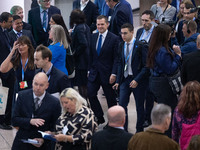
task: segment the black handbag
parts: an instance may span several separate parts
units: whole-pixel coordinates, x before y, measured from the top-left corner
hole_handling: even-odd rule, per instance
[[[66,66],[68,73],[68,78],[74,78],[75,76],[75,65],[74,52],[71,50],[71,46],[69,45],[68,49],[66,51]]]
[[[181,82],[181,76],[180,78],[181,73],[180,75],[180,70],[179,67],[173,75],[167,75],[167,78],[174,94],[180,94],[181,91],[183,86]]]

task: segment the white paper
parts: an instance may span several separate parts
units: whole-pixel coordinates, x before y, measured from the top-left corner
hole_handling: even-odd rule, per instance
[[[65,136],[68,130],[68,128],[69,127],[65,126],[62,131],[62,132]]]

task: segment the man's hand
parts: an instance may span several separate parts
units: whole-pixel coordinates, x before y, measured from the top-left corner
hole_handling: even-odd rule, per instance
[[[136,88],[138,84],[135,80],[132,80],[130,84],[131,89],[132,88]]]
[[[118,90],[119,84],[120,83],[114,83],[116,84],[111,87],[115,90]]]
[[[33,119],[31,119],[30,122],[30,124],[37,127],[42,126],[44,125],[45,121],[45,120],[37,118]]]
[[[109,81],[110,84],[113,84],[116,80],[116,76],[111,74]]]
[[[41,147],[44,142],[44,139],[40,138],[35,138],[32,140],[37,140],[38,142],[38,144],[31,144],[34,145],[35,147],[39,147],[37,148]]]

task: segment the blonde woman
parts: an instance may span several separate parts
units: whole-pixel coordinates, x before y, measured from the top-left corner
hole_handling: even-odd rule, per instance
[[[52,59],[51,61],[54,66],[55,67],[61,71],[68,75],[68,72],[65,66],[66,64],[66,49],[67,49],[69,45],[66,39],[66,35],[64,30],[62,26],[60,25],[52,25],[50,30],[49,33],[49,39],[51,39],[53,41],[49,46],[48,48],[51,50],[52,54]]]

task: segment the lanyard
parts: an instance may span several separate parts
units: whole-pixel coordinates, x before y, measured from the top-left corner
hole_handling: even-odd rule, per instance
[[[142,39],[146,41],[147,42],[149,41],[147,41],[151,35],[152,32],[154,28],[154,25],[150,30],[146,37],[144,38],[143,38],[145,31],[145,29],[143,29],[142,35],[141,35],[139,40],[141,41]]]
[[[124,43],[124,53],[125,63],[126,65],[128,61],[131,54],[132,53],[135,41],[135,39],[134,39],[131,49],[126,59],[126,49],[127,51],[126,47],[126,43]]]
[[[24,81],[24,70],[26,68],[28,61],[28,57],[27,59],[24,67],[23,69],[23,64],[22,67],[22,81]],[[21,65],[22,63],[22,58],[21,60]]]

